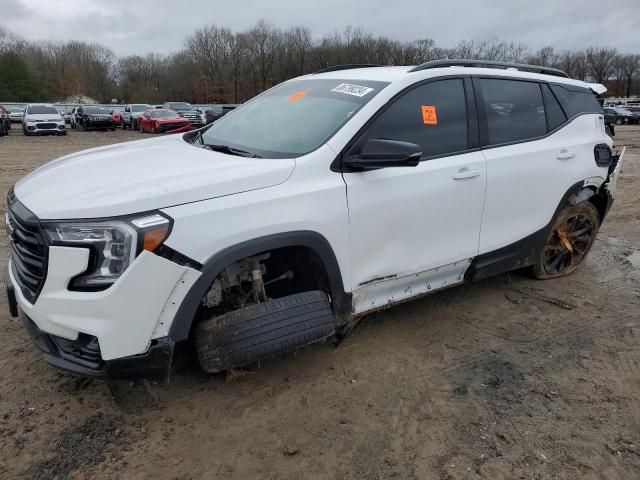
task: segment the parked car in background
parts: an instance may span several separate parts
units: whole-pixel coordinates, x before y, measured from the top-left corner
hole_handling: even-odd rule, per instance
[[[10,111],[4,107],[0,105],[0,130],[4,131],[3,135],[6,135],[11,128],[11,122],[9,117]]]
[[[116,125],[115,121],[110,111],[106,108],[95,105],[90,105],[86,106],[79,106],[76,111],[75,118],[75,129],[81,128],[86,131],[91,129],[100,130],[104,130],[109,129],[115,132]]]
[[[228,113],[235,109],[238,105],[215,105],[217,106],[212,106],[204,111],[205,119],[205,124],[208,125],[221,118]]]
[[[122,117],[121,113],[116,111],[112,111],[112,116],[117,127],[122,125]]]
[[[138,127],[138,123],[137,120],[144,112],[154,107],[148,104],[130,104],[126,105],[122,114],[122,129],[130,128],[135,131]]]
[[[605,113],[611,114],[616,116],[615,121],[616,125],[626,124],[635,122],[636,118],[634,116],[632,112],[623,108],[619,107],[605,107],[604,109]]]
[[[66,124],[70,124],[70,114],[66,109],[65,107],[56,107],[61,115],[65,121]]]
[[[18,123],[22,122],[22,119],[24,115],[24,108],[22,107],[11,107],[9,110],[9,117],[11,122]]]
[[[25,107],[22,123],[23,132],[25,136],[46,134],[67,135],[65,122],[57,108],[51,104],[30,104]]]
[[[615,137],[615,128],[617,116],[616,113],[607,108],[606,107],[602,109],[604,113],[604,118],[605,130],[610,137]],[[610,110],[608,113],[607,110]]]
[[[70,112],[70,116],[69,121],[70,127],[75,129],[76,127],[75,118],[79,107],[73,107],[71,111]]]
[[[176,133],[188,131],[192,129],[191,122],[187,119],[180,116],[174,111],[166,109],[153,109],[144,112],[138,119],[139,130],[142,132],[159,133]]]
[[[204,125],[203,114],[190,104],[185,102],[165,102],[161,108],[166,109],[172,110],[176,112],[181,116],[189,120],[191,124],[194,128],[198,128]]]

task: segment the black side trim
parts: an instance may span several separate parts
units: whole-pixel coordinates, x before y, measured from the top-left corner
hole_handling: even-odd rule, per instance
[[[7,300],[10,313],[12,317],[17,318],[19,315],[16,296],[15,293],[15,289],[10,279],[9,272],[9,264],[6,264],[3,269],[3,275],[5,284]]]
[[[572,185],[559,202],[555,211],[548,224],[541,229],[526,237],[516,242],[488,253],[481,254],[475,258],[465,273],[465,281],[477,281],[498,275],[502,273],[532,265],[538,252],[542,248],[555,221],[562,208],[575,196],[574,203],[587,200],[589,197],[585,195],[580,195],[584,188],[584,181]]]
[[[175,316],[170,330],[169,337],[176,341],[186,340],[189,336],[194,318],[204,295],[220,272],[228,265],[243,258],[274,249],[295,246],[301,246],[310,248],[316,252],[322,260],[328,274],[331,292],[332,307],[335,315],[342,318],[351,312],[351,295],[345,292],[338,263],[334,253],[328,241],[320,234],[310,231],[295,231],[269,235],[261,238],[253,239],[225,249],[212,256],[202,265],[202,275],[190,290],[180,306]]]
[[[159,256],[174,262],[180,265],[189,267],[198,270],[202,270],[202,264],[164,244],[163,244],[155,249],[154,253]]]

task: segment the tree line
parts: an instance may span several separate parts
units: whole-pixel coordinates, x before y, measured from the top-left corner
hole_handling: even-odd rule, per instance
[[[0,27],[0,101],[41,101],[62,100],[72,95],[83,94],[103,102],[111,101],[157,103],[167,100],[189,101],[195,103],[240,103],[276,84],[293,77],[313,72],[329,66],[344,64],[409,65],[442,58],[465,58],[535,64],[558,68],[565,71],[573,78],[607,84],[610,94],[617,96],[640,96],[640,54],[620,52],[613,48],[594,46],[581,51],[558,51],[550,46],[533,51],[524,44],[495,39],[479,41],[462,39],[454,48],[439,47],[431,38],[405,42],[374,35],[361,28],[348,27],[343,31],[315,39],[308,28],[301,26],[283,29],[263,20],[251,28],[240,32],[213,25],[204,27],[187,36],[181,49],[169,54],[154,53],[119,57],[107,46],[73,40],[65,42],[30,42]]]

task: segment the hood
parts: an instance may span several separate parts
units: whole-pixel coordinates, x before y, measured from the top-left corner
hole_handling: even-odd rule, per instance
[[[62,116],[58,114],[53,113],[50,113],[46,114],[27,114],[26,117],[27,120],[38,121],[58,121],[62,120]]]
[[[180,134],[166,137],[118,144],[79,152],[55,160],[37,169],[15,184],[14,191],[18,199],[41,219],[64,219],[109,217],[141,212],[244,192],[277,185],[288,179],[295,167],[295,159],[253,159],[202,149],[185,142]]]

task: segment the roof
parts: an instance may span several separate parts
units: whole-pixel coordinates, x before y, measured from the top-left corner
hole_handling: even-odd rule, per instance
[[[603,93],[607,89],[600,84],[590,84],[579,80],[563,77],[514,69],[507,69],[480,67],[458,66],[450,66],[431,68],[423,70],[411,71],[416,66],[381,66],[379,67],[369,67],[338,70],[308,75],[300,78],[310,78],[308,77],[347,80],[361,80],[380,81],[393,83],[399,81],[409,82],[443,76],[458,75],[462,76],[471,74],[476,75],[501,76],[515,78],[523,78],[577,86],[590,89],[597,93]]]

